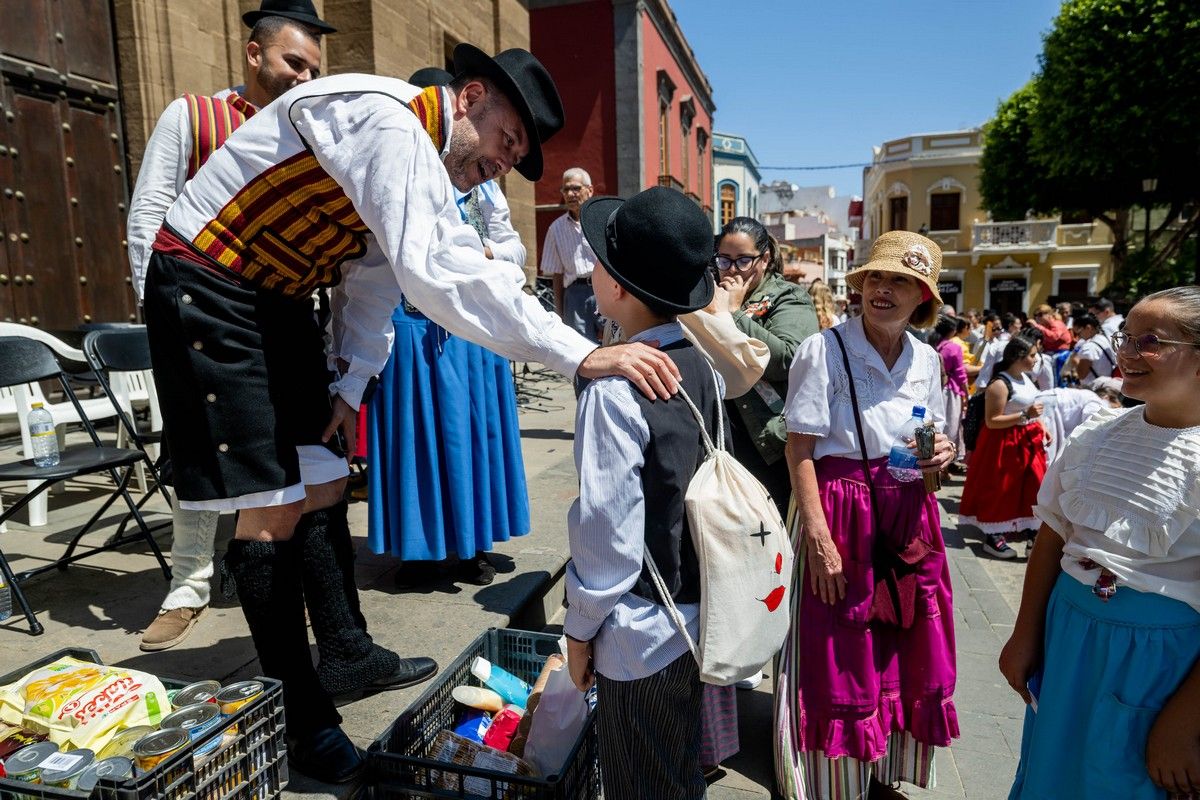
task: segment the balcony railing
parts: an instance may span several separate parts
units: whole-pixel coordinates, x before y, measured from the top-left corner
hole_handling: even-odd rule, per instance
[[[658,186],[672,188],[681,191],[685,190],[682,182],[672,175],[660,175],[658,178]]]
[[[1054,220],[1048,221],[1023,221],[974,223],[973,228],[973,249],[1016,249],[1029,248],[1038,249],[1055,247],[1058,222]]]

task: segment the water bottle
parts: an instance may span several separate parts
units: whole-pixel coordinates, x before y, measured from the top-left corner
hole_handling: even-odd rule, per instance
[[[60,460],[57,436],[52,416],[43,406],[42,402],[34,402],[28,417],[29,432],[32,445],[32,453],[34,462],[37,467],[52,467],[58,465]]]
[[[12,614],[12,598],[10,588],[7,584],[3,575],[4,574],[0,574],[0,621],[8,619]]]
[[[926,410],[920,406],[914,406],[911,419],[904,424],[894,439],[889,453],[887,468],[892,477],[901,482],[911,482],[921,478],[922,474],[917,465],[918,459],[916,451],[910,448],[909,444],[914,441],[917,430],[923,427]]]

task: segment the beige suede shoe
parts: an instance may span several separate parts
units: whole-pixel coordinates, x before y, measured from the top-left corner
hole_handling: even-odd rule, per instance
[[[206,607],[193,608],[183,607],[160,612],[143,634],[140,646],[141,651],[150,652],[168,649],[182,642],[190,633]]]

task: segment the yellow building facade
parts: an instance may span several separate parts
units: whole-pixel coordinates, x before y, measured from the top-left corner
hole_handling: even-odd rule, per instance
[[[981,206],[978,184],[979,161],[982,150],[982,130],[972,129],[942,133],[920,134],[889,141],[875,148],[871,165],[864,169],[862,234],[855,247],[855,264],[866,263],[874,237],[890,230],[922,231],[942,248],[943,262],[939,288],[946,303],[960,312],[973,308],[1028,312],[1043,302],[1082,300],[1096,296],[1112,278],[1111,236],[1107,227],[1097,220],[1068,224],[1059,219],[991,220]]]

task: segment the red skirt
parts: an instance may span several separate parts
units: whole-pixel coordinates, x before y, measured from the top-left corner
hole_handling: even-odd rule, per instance
[[[982,428],[976,446],[971,455],[960,508],[959,523],[977,526],[985,533],[1010,533],[1040,527],[1032,509],[1047,468],[1043,426],[1037,422],[1003,429]]]

